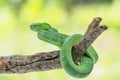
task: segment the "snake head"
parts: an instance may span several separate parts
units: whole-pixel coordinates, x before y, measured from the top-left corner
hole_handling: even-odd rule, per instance
[[[37,32],[41,30],[47,30],[51,29],[51,26],[47,23],[34,23],[30,25],[30,28],[32,31],[36,31]]]
[[[30,29],[33,31],[37,32],[41,30],[51,31],[56,32],[58,32],[58,30],[52,27],[47,23],[34,23],[30,25]]]

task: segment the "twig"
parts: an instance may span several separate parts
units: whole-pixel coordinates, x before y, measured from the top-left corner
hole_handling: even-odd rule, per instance
[[[50,52],[44,52],[40,53],[42,52],[36,53],[38,54],[24,56],[22,55],[5,56],[0,57],[0,73],[21,73],[40,71],[45,71],[49,70],[58,69],[62,68],[60,63],[59,56],[59,51],[54,51]],[[86,32],[79,44],[74,45],[73,49],[72,50],[73,60],[74,60],[76,64],[79,59],[80,59],[81,55],[83,55],[89,46],[89,44],[90,46],[100,34],[107,29],[107,26],[103,25],[99,26],[99,24],[102,19],[99,17],[95,17],[97,18],[94,18]]]
[[[74,46],[72,52],[73,50],[73,54],[72,54],[74,62],[77,64],[77,63],[82,55],[84,54],[87,49],[97,38],[102,32],[108,28],[106,25],[103,25],[99,26],[100,23],[102,19],[103,18],[97,17],[96,18],[95,17],[89,26],[81,41],[77,44]]]

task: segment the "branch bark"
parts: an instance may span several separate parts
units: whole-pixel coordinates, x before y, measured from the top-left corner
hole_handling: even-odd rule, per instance
[[[40,71],[45,71],[49,70],[58,69],[62,68],[60,63],[59,52],[60,51],[53,51],[49,52],[38,52],[37,54],[24,56],[25,55],[20,55],[4,56],[0,57],[0,73],[21,73]],[[73,46],[72,50],[72,54],[74,62],[77,64],[77,62],[80,58],[85,52],[89,46],[93,43],[100,34],[108,28],[106,25],[101,25],[99,26],[100,23],[102,19],[103,18],[97,17],[95,18],[94,18],[92,22],[90,24],[86,32],[81,41],[77,44]]]

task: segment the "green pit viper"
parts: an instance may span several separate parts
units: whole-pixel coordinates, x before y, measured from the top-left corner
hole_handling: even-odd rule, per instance
[[[68,36],[70,35],[63,34],[58,32],[58,30],[52,27],[47,23],[34,23],[30,25],[30,29],[33,31],[36,31],[37,33],[38,38],[42,40],[57,46],[60,48],[60,61],[62,66],[67,73],[72,76],[78,78],[83,78],[89,75],[92,70],[94,66],[94,65],[98,59],[98,57],[97,53],[93,47],[91,46],[90,45],[84,55],[80,58],[79,63],[79,65],[76,65],[73,60],[72,57],[71,50],[73,46],[74,45],[79,42],[80,42],[80,41],[82,37],[82,35],[80,34],[75,34]]]

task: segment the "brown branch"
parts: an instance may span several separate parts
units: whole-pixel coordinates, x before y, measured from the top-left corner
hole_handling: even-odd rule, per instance
[[[93,43],[102,32],[108,28],[108,27],[104,25],[100,25],[99,27],[99,25],[102,19],[103,18],[97,17],[96,18],[95,17],[89,26],[81,41],[77,44],[74,46],[72,52],[73,50],[73,54],[72,54],[74,62],[77,64],[77,63],[80,58],[85,52],[89,46]]]
[[[59,51],[54,51],[50,52],[44,52],[40,53],[42,52],[36,53],[38,54],[24,56],[22,55],[6,56],[0,57],[0,73],[23,73],[37,71],[44,71],[49,70],[58,69],[62,68],[60,63],[59,56]],[[90,45],[91,45],[100,34],[107,29],[107,26],[103,25],[99,26],[99,24],[102,19],[99,17],[95,17],[97,18],[94,18],[82,39],[78,44],[74,45],[73,49],[72,50],[73,60],[74,60],[76,64],[79,59],[80,59],[81,55],[83,55],[89,46]]]

